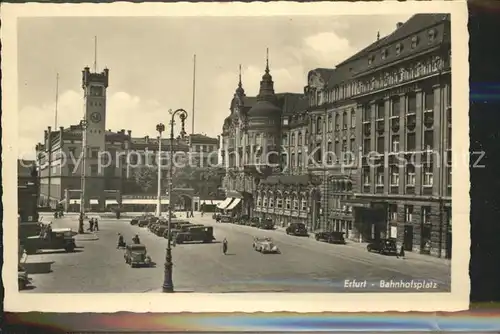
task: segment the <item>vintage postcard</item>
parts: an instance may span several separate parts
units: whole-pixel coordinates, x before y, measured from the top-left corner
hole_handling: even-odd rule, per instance
[[[5,261],[3,272],[7,311],[109,312],[118,311],[244,311],[453,311],[467,309],[469,293],[469,164],[468,112],[468,53],[467,10],[465,2],[356,3],[148,4],[57,5],[53,4],[3,5],[2,20],[4,229]]]

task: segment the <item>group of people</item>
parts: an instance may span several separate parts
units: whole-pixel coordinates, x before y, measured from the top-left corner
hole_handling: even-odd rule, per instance
[[[117,249],[120,248],[124,248],[126,247],[126,243],[125,243],[123,235],[120,234],[122,233],[118,233],[118,238]],[[132,239],[133,244],[140,244],[141,242],[139,237],[137,233]]]
[[[91,218],[89,221],[89,228],[86,230],[91,232],[98,231],[99,231],[98,219],[96,218]]]

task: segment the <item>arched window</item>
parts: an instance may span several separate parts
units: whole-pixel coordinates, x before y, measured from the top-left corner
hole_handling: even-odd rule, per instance
[[[347,112],[345,111],[343,112],[342,121],[342,127],[344,130],[347,129]]]
[[[321,116],[318,116],[316,120],[316,133],[321,134],[322,132],[322,120]]]
[[[291,140],[291,145],[294,146],[295,144],[295,133],[292,133]]]
[[[328,117],[328,132],[331,132],[333,129],[333,119],[332,114],[329,114]]]
[[[337,114],[335,114],[335,129],[336,131],[340,130],[340,122],[339,115]]]
[[[307,129],[305,133],[305,137],[304,141],[306,145],[309,143],[309,132]]]
[[[297,135],[298,139],[298,145],[301,146],[302,144],[302,136],[301,132],[298,132],[298,137]]]

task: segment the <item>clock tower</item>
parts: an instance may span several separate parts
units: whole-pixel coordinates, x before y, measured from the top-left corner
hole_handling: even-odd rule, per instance
[[[86,126],[83,130],[83,140],[84,144],[87,148],[84,161],[86,182],[84,182],[85,192],[84,205],[88,207],[90,198],[101,198],[104,191],[104,169],[99,170],[100,165],[98,162],[99,156],[99,152],[104,152],[106,148],[105,134],[106,128],[106,90],[108,86],[109,78],[109,70],[106,68],[100,73],[90,71],[89,67],[85,67],[82,73],[82,86],[84,94],[84,118],[86,121]],[[105,203],[99,203],[101,207]]]

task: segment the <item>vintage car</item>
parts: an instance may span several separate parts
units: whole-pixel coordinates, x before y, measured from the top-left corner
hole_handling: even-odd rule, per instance
[[[141,217],[135,217],[130,220],[130,225],[137,225],[139,221],[140,218],[141,220]]]
[[[275,245],[272,239],[267,237],[263,238],[254,237],[253,247],[254,249],[255,250],[264,254],[270,253],[274,253],[279,254],[280,252],[279,248]]]
[[[275,225],[272,219],[269,218],[259,219],[258,225],[257,227],[261,229],[272,230],[274,229],[274,225]]]
[[[318,241],[324,241],[329,243],[338,244],[346,244],[346,242],[344,236],[345,232],[322,231],[324,232],[316,232],[315,235],[315,239]]]
[[[43,224],[39,222],[21,222],[18,229],[19,237],[20,239],[24,239],[31,236],[35,236],[39,235],[42,229]]]
[[[124,255],[125,262],[133,268],[143,266],[150,266],[152,261],[150,257],[147,254],[146,246],[141,244],[132,244],[127,246]]]
[[[306,227],[304,223],[291,223],[286,229],[286,234],[290,235],[299,236],[309,236]]]
[[[176,243],[180,244],[188,242],[197,242],[210,243],[216,239],[213,235],[213,227],[209,226],[191,226],[185,231],[180,231],[175,234]]]
[[[397,253],[397,248],[396,241],[393,239],[380,239],[372,242],[367,245],[367,248],[368,252],[377,252],[384,255],[396,255]]]
[[[19,290],[23,290],[27,288],[26,287],[30,285],[32,280],[28,275],[27,271],[20,265],[18,265],[18,288]]]
[[[254,227],[258,227],[259,225],[259,221],[260,223],[261,218],[257,217],[252,217],[247,223],[247,225]]]
[[[22,244],[27,254],[35,254],[39,250],[47,249],[52,250],[63,249],[67,252],[72,252],[76,247],[74,237],[75,233],[69,228],[62,228],[50,230],[51,229],[44,228],[38,236],[32,236],[22,240]]]
[[[223,223],[232,223],[233,221],[233,220],[232,216],[228,215],[221,215],[220,218],[220,222]]]

